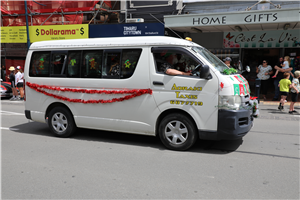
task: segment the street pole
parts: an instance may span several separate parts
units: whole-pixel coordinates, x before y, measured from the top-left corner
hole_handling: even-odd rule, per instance
[[[26,23],[27,37],[27,47],[29,51],[30,45],[30,40],[29,33],[28,20],[28,16],[27,5],[27,1],[26,0],[24,1],[25,3],[25,13]]]

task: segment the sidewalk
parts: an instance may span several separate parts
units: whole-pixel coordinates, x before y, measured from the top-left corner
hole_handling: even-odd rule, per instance
[[[264,101],[263,98],[263,97],[264,96],[260,95],[260,103],[258,104],[267,105],[279,105],[280,101],[279,103],[280,99],[276,101],[273,101],[274,94],[267,94],[266,99],[268,100]],[[290,105],[291,101],[291,95],[289,95],[287,99],[287,103],[286,101],[285,105]],[[298,100],[296,104],[295,102],[295,106],[300,106],[300,96],[298,96]],[[254,95],[251,94],[252,98]]]

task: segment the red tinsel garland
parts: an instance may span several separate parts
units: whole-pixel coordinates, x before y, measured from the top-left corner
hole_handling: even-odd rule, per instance
[[[40,85],[28,82],[26,82],[26,85],[32,89],[36,91],[55,98],[60,100],[77,103],[86,103],[84,104],[93,103],[107,103],[120,102],[126,100],[128,100],[135,97],[140,96],[144,94],[152,94],[152,90],[150,89],[144,89],[124,90],[96,90],[76,89],[64,88],[48,86],[46,85]],[[53,91],[70,92],[82,93],[93,94],[131,94],[120,98],[114,98],[110,100],[105,100],[101,99],[97,100],[92,100],[72,99],[68,98],[49,93],[41,89],[55,90]]]

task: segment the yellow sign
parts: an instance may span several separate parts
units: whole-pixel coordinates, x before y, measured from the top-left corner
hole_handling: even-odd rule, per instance
[[[54,40],[75,39],[79,39],[88,38],[89,36],[88,28],[88,24],[79,24],[75,25],[62,25],[42,26],[30,26],[29,29],[30,37],[30,41],[31,43],[39,41]]]
[[[27,43],[27,35],[26,26],[16,26],[12,27],[1,27],[1,43]]]

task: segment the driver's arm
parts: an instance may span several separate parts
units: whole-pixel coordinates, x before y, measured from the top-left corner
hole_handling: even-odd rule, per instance
[[[189,72],[185,73],[187,72],[177,71],[179,70],[169,68],[169,69],[166,70],[166,74],[171,75],[189,75],[187,76],[193,75]]]

